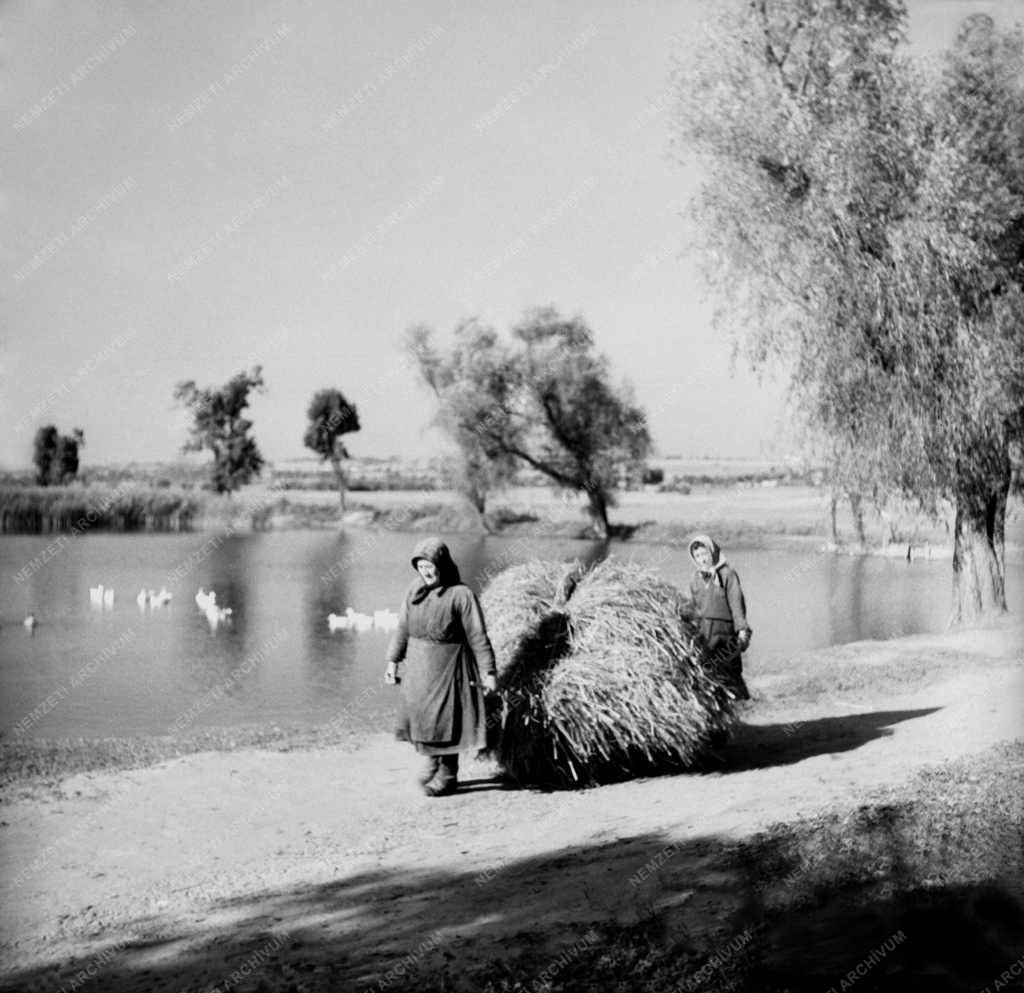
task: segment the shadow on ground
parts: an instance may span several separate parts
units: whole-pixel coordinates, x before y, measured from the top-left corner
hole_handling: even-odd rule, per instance
[[[814,719],[796,723],[763,725],[743,724],[738,726],[729,745],[726,759],[722,768],[722,772],[738,772],[791,764],[821,755],[850,751],[872,741],[892,734],[892,726],[898,723],[931,715],[941,708],[923,708],[913,710],[883,711]]]
[[[49,968],[6,975],[4,989],[70,991],[92,979],[93,989],[119,993],[130,990],[383,991],[498,993],[521,990],[733,991],[838,993],[856,982],[856,993],[876,990],[981,991],[1019,958],[1024,927],[1024,856],[1011,848],[1020,835],[1019,820],[1000,807],[978,820],[977,806],[989,795],[974,780],[955,798],[960,819],[944,814],[951,787],[943,782],[933,803],[862,807],[853,815],[780,828],[740,843],[709,835],[680,843],[655,833],[496,864],[488,873],[369,869],[320,885],[297,886],[195,905],[185,919],[137,919],[121,933],[98,936],[94,954]],[[969,865],[962,853],[973,844]]]

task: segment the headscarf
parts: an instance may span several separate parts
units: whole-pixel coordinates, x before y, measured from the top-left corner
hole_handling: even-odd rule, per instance
[[[723,585],[719,570],[727,564],[719,546],[711,537],[705,534],[696,534],[689,540],[688,547],[690,556],[698,570],[706,577],[715,581],[719,585]],[[709,567],[703,567],[698,564],[694,556],[694,552],[697,547],[705,547],[711,556],[711,563]]]
[[[438,572],[438,580],[436,586],[428,586],[424,584],[413,593],[412,602],[419,603],[434,590],[441,591],[461,583],[459,571],[451,556],[448,546],[439,537],[431,536],[420,542],[416,547],[411,560],[413,569],[416,569],[418,560],[424,559],[434,564]]]

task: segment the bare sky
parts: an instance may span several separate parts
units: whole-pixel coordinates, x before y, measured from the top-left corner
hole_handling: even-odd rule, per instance
[[[241,365],[261,361],[269,391],[252,404],[257,438],[272,461],[301,455],[305,406],[314,390],[332,385],[359,403],[363,430],[348,440],[352,454],[416,456],[438,452],[430,398],[398,361],[402,329],[421,321],[448,333],[459,319],[476,314],[504,331],[530,306],[550,304],[585,317],[614,366],[653,413],[652,430],[660,454],[754,456],[788,451],[781,381],[761,385],[741,365],[735,370],[710,326],[711,305],[683,252],[679,211],[698,179],[672,159],[668,149],[670,55],[683,54],[699,35],[703,2],[457,2],[250,2],[235,5],[161,0],[6,1],[3,8],[2,158],[0,288],[4,319],[0,365],[1,465],[28,465],[34,431],[43,422],[85,429],[87,463],[172,458],[184,440],[185,426],[172,404],[173,386],[181,378],[219,384]],[[918,0],[910,5],[914,44],[933,50],[947,43],[963,15],[984,9],[1004,23],[1024,17],[1021,0]]]

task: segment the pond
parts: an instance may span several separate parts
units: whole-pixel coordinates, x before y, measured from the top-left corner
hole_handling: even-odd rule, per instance
[[[217,534],[155,535],[91,534],[58,542],[47,536],[0,537],[0,729],[6,738],[134,736],[253,725],[310,728],[335,719],[386,731],[396,691],[379,686],[389,630],[328,630],[329,612],[395,610],[414,575],[408,557],[419,535],[353,530],[346,532],[286,531],[227,536]],[[755,639],[744,666],[755,688],[758,666],[806,650],[854,641],[942,630],[949,615],[951,578],[949,561],[906,561],[782,551],[730,549],[728,555],[742,577]],[[653,561],[663,578],[685,588],[692,570],[685,551],[652,545],[564,540],[454,536],[448,540],[465,580],[479,592],[490,567],[534,557],[598,559],[610,553],[626,559]],[[213,625],[193,600],[198,587],[216,591],[218,604],[232,610],[230,621]],[[163,587],[174,596],[164,607],[138,607],[138,591]],[[115,591],[112,606],[92,603],[89,590],[100,585]],[[1006,579],[1011,593],[1020,589],[1023,569],[1011,565]],[[30,612],[38,619],[33,633],[21,622]]]

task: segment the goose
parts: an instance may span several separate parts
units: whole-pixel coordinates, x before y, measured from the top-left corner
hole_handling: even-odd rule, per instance
[[[215,604],[211,604],[205,609],[205,614],[210,625],[215,628],[219,623],[230,621],[233,613],[232,608],[218,608]]]
[[[216,595],[215,591],[205,592],[201,587],[196,595],[195,599],[197,604],[201,610],[206,610],[211,607],[216,605]]]
[[[362,631],[371,629],[373,625],[373,616],[366,614],[352,611],[349,615],[349,622],[350,626],[357,630]]]
[[[34,614],[30,613],[24,618],[23,623],[24,627],[31,633],[34,633],[37,622]]]
[[[103,607],[108,609],[113,608],[115,591],[111,588],[103,588],[102,599]]]
[[[95,606],[103,606],[104,587],[101,583],[98,587],[90,587],[89,591],[91,604]]]
[[[144,610],[149,600],[149,595],[145,589],[140,589],[136,599],[139,608]]]
[[[151,590],[150,595],[150,600],[158,606],[164,606],[168,604],[174,596],[163,586],[160,591],[154,595]]]
[[[329,631],[333,632],[337,630],[347,630],[350,626],[350,618],[346,615],[340,615],[330,612],[327,619]]]
[[[375,610],[373,614],[373,627],[383,630],[392,630],[398,627],[398,613],[386,609],[384,610]]]

